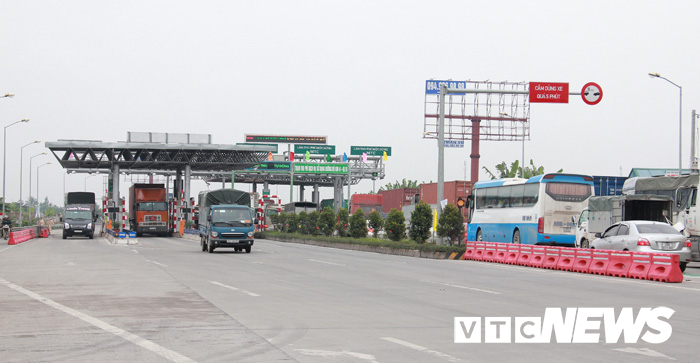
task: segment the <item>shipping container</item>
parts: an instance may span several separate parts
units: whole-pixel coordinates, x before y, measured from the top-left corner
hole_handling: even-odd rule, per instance
[[[622,188],[627,177],[609,176],[593,176],[595,192],[595,196],[607,196],[622,195]]]
[[[382,195],[378,194],[353,194],[351,198],[351,203],[352,209],[350,212],[352,215],[358,209],[362,209],[366,216],[374,210],[382,212]]]
[[[402,207],[408,205],[415,204],[415,198],[420,192],[420,188],[402,188],[400,189],[393,189],[384,191],[380,191],[379,194],[383,196],[382,211],[385,213],[389,213],[393,209],[402,210]]]
[[[472,183],[468,181],[451,181],[447,182],[444,182],[444,199],[447,199],[448,203],[456,206],[458,198],[461,198],[466,201],[467,197],[471,192],[472,188]],[[437,195],[437,183],[420,184],[420,200],[429,204],[438,204]],[[462,214],[466,217],[468,208],[462,208]]]

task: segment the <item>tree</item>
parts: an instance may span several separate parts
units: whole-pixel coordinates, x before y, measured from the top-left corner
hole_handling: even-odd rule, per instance
[[[448,238],[450,245],[456,242],[458,244],[461,239],[464,235],[464,230],[463,217],[460,213],[458,208],[452,204],[448,204],[441,215],[438,220],[437,232],[438,236]]]
[[[392,184],[393,183],[390,183],[384,186],[379,188],[379,191],[407,188],[418,188],[418,184],[419,185],[417,180],[411,181],[412,180],[407,180],[404,178],[400,183],[397,179],[397,181]]]
[[[313,235],[317,235],[320,233],[318,225],[318,223],[320,215],[318,211],[313,211],[308,214],[307,227],[307,234]]]
[[[406,228],[405,223],[405,218],[403,213],[395,208],[392,208],[385,222],[385,230],[389,239],[393,241],[399,241],[405,238],[405,232]]]
[[[488,168],[484,167],[483,168],[492,179],[509,178],[514,178],[518,177],[525,178],[530,178],[534,176],[541,175],[545,173],[543,166],[536,167],[532,159],[530,161],[530,166],[527,166],[523,169],[520,165],[519,160],[514,161],[509,168],[505,161],[495,166],[496,170],[499,172],[498,176],[491,172]],[[564,169],[559,169],[556,173],[562,173]]]
[[[432,209],[429,205],[422,201],[416,205],[415,209],[411,214],[409,233],[411,239],[418,243],[424,243],[430,236],[430,230],[433,220],[433,214]]]
[[[340,208],[337,215],[336,226],[336,230],[338,231],[338,235],[339,237],[343,237],[347,236],[347,232],[349,219],[349,214],[347,209],[345,208]]]
[[[369,215],[369,227],[372,228],[373,232],[373,237],[377,239],[378,232],[382,229],[384,224],[384,220],[382,218],[380,213],[376,210],[373,210]]]
[[[367,237],[367,233],[368,233],[367,229],[366,220],[364,213],[362,209],[358,208],[355,212],[350,219],[350,233],[351,237],[356,238],[363,238]]]
[[[332,236],[335,229],[336,221],[336,217],[335,213],[332,208],[327,206],[323,210],[320,215],[318,225],[322,233],[327,236]]]

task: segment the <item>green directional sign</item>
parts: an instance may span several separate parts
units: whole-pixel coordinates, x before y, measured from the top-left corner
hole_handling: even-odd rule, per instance
[[[335,145],[315,145],[295,144],[294,149],[294,154],[304,154],[308,151],[311,154],[317,154],[324,155],[326,154],[335,155]]]
[[[291,171],[291,162],[263,162],[245,170],[253,170],[264,171],[268,172],[277,171],[287,172]]]
[[[294,174],[348,174],[349,170],[348,164],[342,163],[294,163]]]
[[[369,156],[383,156],[383,153],[386,152],[387,156],[391,156],[391,147],[366,146],[351,146],[351,155],[361,155],[365,153]]]
[[[274,148],[274,150],[272,152],[276,154],[277,152],[278,154],[278,144],[271,144],[253,143],[236,143],[236,145],[250,145],[269,146]]]
[[[268,142],[281,143],[296,143],[319,144],[326,144],[327,140],[326,136],[300,136],[278,135],[255,135],[245,134],[245,142],[257,142],[264,143]]]

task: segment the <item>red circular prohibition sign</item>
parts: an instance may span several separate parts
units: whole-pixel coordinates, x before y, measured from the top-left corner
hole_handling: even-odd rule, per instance
[[[581,93],[582,98],[585,103],[589,105],[596,105],[602,100],[603,94],[602,88],[598,84],[593,82],[589,82],[583,86]]]

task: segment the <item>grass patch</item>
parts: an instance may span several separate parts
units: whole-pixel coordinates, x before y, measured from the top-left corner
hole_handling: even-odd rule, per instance
[[[398,249],[417,250],[427,252],[465,253],[465,245],[456,246],[438,245],[431,243],[426,243],[420,244],[411,240],[393,241],[385,239],[366,238],[358,239],[350,237],[339,237],[317,236],[308,235],[296,233],[287,233],[276,231],[263,231],[255,234],[255,238],[289,240],[303,240],[333,243],[352,244],[376,247],[384,247],[394,249]]]

